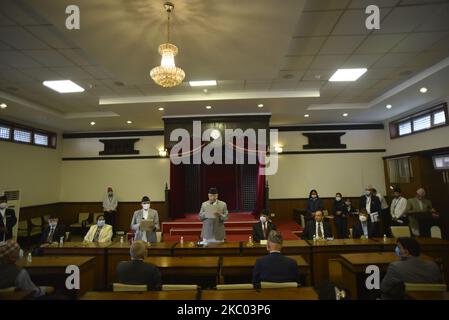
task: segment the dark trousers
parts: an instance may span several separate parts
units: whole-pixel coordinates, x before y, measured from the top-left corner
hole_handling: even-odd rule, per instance
[[[345,217],[335,215],[334,217],[335,221],[336,228],[337,238],[342,239],[347,238],[348,236],[347,222],[347,218]]]
[[[117,211],[113,211],[107,212],[105,211],[104,213],[106,224],[112,225],[113,231],[115,231],[115,227]]]
[[[385,209],[382,209],[381,212],[381,218],[382,226],[381,235],[385,234],[388,236],[390,236],[391,230],[390,232],[390,228],[392,221],[392,220],[389,208]]]

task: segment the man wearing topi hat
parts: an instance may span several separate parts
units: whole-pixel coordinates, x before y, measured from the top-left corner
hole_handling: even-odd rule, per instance
[[[217,189],[213,187],[209,189],[208,196],[209,200],[202,203],[199,215],[199,218],[203,223],[201,234],[201,238],[203,239],[203,243],[216,242],[223,242],[225,238],[225,232],[224,221],[228,219],[228,212],[226,203],[222,201],[218,200],[218,193]]]

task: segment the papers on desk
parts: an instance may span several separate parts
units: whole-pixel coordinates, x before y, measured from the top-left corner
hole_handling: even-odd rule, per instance
[[[154,221],[152,220],[141,220],[140,225],[140,230],[143,231],[151,231],[154,227]]]
[[[260,240],[260,245],[267,245],[267,240]]]

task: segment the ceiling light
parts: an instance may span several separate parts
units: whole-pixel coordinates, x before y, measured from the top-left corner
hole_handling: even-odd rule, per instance
[[[208,89],[203,89],[204,94],[205,93],[208,93]]]
[[[212,109],[212,106],[208,105],[207,107],[206,105],[206,109]]]
[[[386,105],[387,110],[388,109],[391,109],[393,107],[391,106],[393,105],[390,104]]]
[[[221,134],[219,130],[215,129],[213,129],[210,134],[210,137],[215,140],[219,138],[220,138]]]
[[[86,90],[70,80],[58,80],[56,81],[45,81],[44,80],[43,85],[51,89],[60,93],[66,93],[83,92]]]
[[[308,114],[304,114],[305,119],[306,118],[310,117],[310,115]]]
[[[332,77],[328,80],[332,82],[337,81],[355,81],[363,75],[367,70],[366,68],[354,68],[352,69],[338,69],[332,76]]]
[[[422,87],[422,89],[421,87],[419,91],[422,93],[425,93],[429,90],[425,87]]]
[[[170,14],[174,8],[173,4],[169,2],[164,3],[164,7],[168,14],[167,27],[167,42],[160,45],[158,49],[159,53],[162,57],[161,61],[161,65],[156,67],[151,70],[150,75],[154,82],[159,85],[163,87],[173,87],[178,85],[184,80],[185,76],[185,72],[180,68],[175,66],[175,61],[174,57],[178,54],[178,49],[175,45],[170,43]]]
[[[192,87],[210,86],[215,86],[217,85],[217,81],[215,80],[204,80],[202,81],[189,81],[189,85]]]
[[[90,125],[93,126],[96,124],[93,120],[91,123],[90,121]]]
[[[164,108],[163,107],[159,107],[158,110],[159,111],[164,111]]]
[[[127,124],[132,124],[132,122],[133,121],[129,120],[128,119]]]
[[[7,104],[3,103],[1,103],[0,106],[1,109],[3,109],[7,108]]]
[[[342,116],[344,117],[346,117],[350,114],[346,113],[343,113]]]
[[[258,107],[261,108],[265,105],[262,104],[258,104]]]

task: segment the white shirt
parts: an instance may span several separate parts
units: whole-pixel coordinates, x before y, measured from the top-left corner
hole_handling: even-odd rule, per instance
[[[6,217],[5,215],[6,209],[0,209],[1,219],[2,219],[5,226],[6,226]]]
[[[315,225],[316,223],[316,227],[315,236],[318,237],[319,231],[318,233],[318,228],[322,229],[321,230],[321,234],[324,239],[325,235],[324,232],[323,223],[321,222],[316,222]]]
[[[401,218],[404,214],[406,210],[407,204],[407,200],[403,197],[398,197],[400,198],[395,198],[393,199],[391,204],[390,213],[392,217],[397,219]]]
[[[371,197],[366,197],[366,209],[369,214],[371,211]]]

